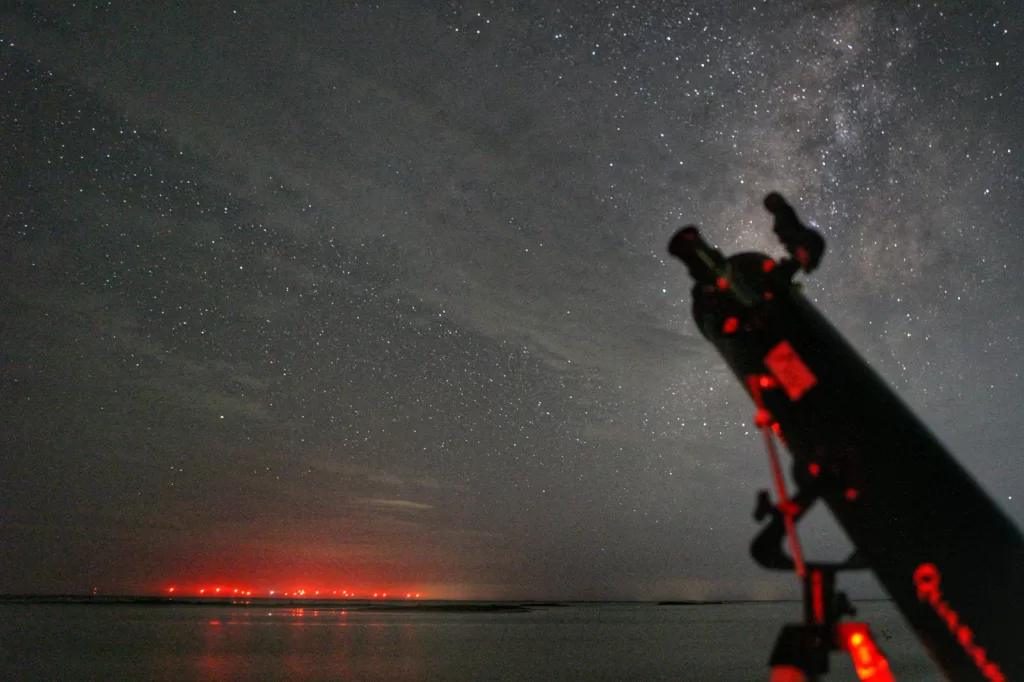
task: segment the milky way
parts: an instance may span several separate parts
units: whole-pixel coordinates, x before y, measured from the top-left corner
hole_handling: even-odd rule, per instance
[[[668,237],[683,223],[695,223],[726,253],[750,248],[778,255],[760,199],[779,190],[826,236],[830,250],[806,290],[1019,524],[1024,515],[1016,494],[1024,481],[1016,441],[1020,413],[1022,160],[1021,8],[1001,3],[923,3],[896,10],[883,3],[652,3],[470,2],[294,3],[241,1],[204,4],[22,2],[2,16],[2,394],[0,591],[145,591],[179,583],[396,585],[443,597],[639,598],[773,596],[795,593],[792,577],[765,575],[748,557],[754,495],[770,482],[745,396],[689,318],[689,278],[664,252]],[[821,551],[841,551],[845,541],[817,516],[809,526],[809,543]]]

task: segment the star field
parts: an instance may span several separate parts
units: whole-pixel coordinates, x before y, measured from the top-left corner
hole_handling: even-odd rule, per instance
[[[407,587],[438,597],[674,598],[794,595],[795,580],[759,572],[747,554],[755,492],[770,482],[748,399],[689,318],[689,277],[664,251],[669,235],[683,223],[696,223],[717,248],[780,253],[759,200],[778,190],[829,240],[825,260],[805,290],[1019,524],[1021,379],[1023,150],[1020,146],[1022,11],[1012,3],[920,3],[896,9],[874,2],[589,3],[395,2],[374,3],[238,2],[152,6],[115,2],[21,2],[0,17],[3,332],[0,592],[156,590],[169,582],[245,579],[265,586],[303,579]],[[834,552],[845,542],[825,519],[812,519],[810,545]]]

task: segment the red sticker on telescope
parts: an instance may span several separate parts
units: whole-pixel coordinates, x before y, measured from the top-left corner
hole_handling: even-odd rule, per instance
[[[790,399],[796,401],[817,384],[817,378],[787,341],[782,341],[769,351],[765,358],[765,364],[772,373],[776,377]]]

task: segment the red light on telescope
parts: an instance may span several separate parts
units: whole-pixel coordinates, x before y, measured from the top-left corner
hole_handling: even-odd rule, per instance
[[[729,284],[728,280],[724,277],[721,276],[716,279],[716,285],[720,290],[725,290],[729,288]]]
[[[867,630],[867,626],[861,623],[845,623],[839,625],[841,640],[846,650],[850,653],[857,676],[863,682],[894,682],[894,678],[890,670],[888,661],[878,648]]]
[[[817,378],[804,362],[788,341],[782,341],[770,350],[764,360],[765,364],[772,373],[776,377],[790,399],[796,401],[817,384]]]
[[[925,563],[918,566],[914,573],[913,578],[919,600],[930,605],[934,610],[937,616],[943,620],[950,632],[975,664],[984,677],[991,682],[1006,682],[1006,678],[998,664],[989,660],[986,650],[974,640],[975,634],[969,626],[964,623],[961,616],[943,593],[940,586],[942,576],[936,565],[929,563]]]
[[[776,265],[774,261],[770,259],[763,261],[762,266],[763,272],[767,273],[772,271]]]
[[[817,477],[820,473],[821,466],[818,463],[814,462],[808,466],[808,470],[811,475]]]
[[[725,334],[732,334],[738,331],[740,324],[738,318],[734,317],[730,317],[725,320],[721,331]]]
[[[855,501],[859,495],[859,491],[854,488],[848,488],[845,492],[845,496],[847,500],[851,501]]]
[[[772,419],[771,413],[766,408],[759,408],[755,413],[755,425],[759,428],[765,428],[771,423]]]

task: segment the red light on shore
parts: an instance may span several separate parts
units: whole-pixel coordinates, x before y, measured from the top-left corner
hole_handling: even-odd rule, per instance
[[[176,588],[174,587],[170,587],[169,589],[168,587],[168,592],[172,593],[174,592]]]
[[[199,594],[203,594],[205,593],[205,589],[200,589],[199,592]]]

